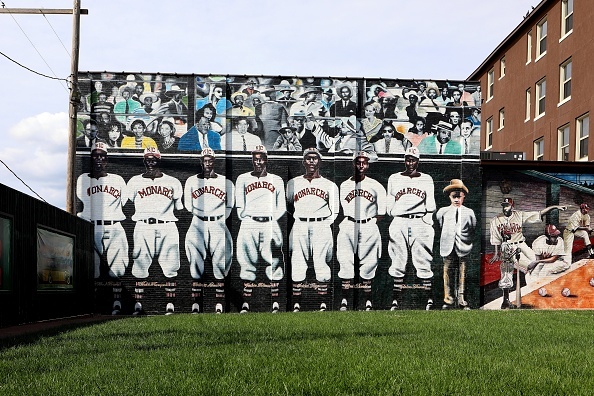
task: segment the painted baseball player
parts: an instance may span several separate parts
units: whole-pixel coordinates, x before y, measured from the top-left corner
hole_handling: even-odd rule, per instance
[[[340,187],[340,201],[345,218],[340,224],[337,239],[337,256],[340,266],[339,276],[342,280],[342,298],[340,310],[344,312],[347,308],[355,276],[355,255],[358,255],[360,264],[359,272],[362,282],[366,310],[372,310],[371,284],[376,272],[378,260],[381,256],[382,248],[381,236],[376,222],[385,216],[386,206],[386,190],[380,183],[366,175],[369,168],[369,154],[364,151],[359,151],[354,154],[353,162],[354,176],[343,182]]]
[[[442,230],[440,240],[440,253],[444,262],[443,276],[444,284],[444,304],[441,309],[448,309],[452,307],[456,300],[452,294],[453,289],[457,294],[457,303],[459,308],[469,309],[468,302],[464,299],[466,270],[468,261],[468,257],[473,247],[473,240],[476,223],[476,217],[473,210],[463,205],[468,189],[460,179],[451,179],[450,184],[442,190],[450,198],[451,205],[439,209],[436,214],[436,218]],[[458,275],[453,276],[457,269]],[[455,286],[457,281],[457,289]]]
[[[272,281],[271,290],[273,301],[273,312],[277,312],[279,308],[278,295],[278,283],[283,277],[284,271],[279,253],[283,242],[282,233],[277,221],[286,213],[285,189],[283,179],[278,176],[267,172],[267,149],[262,145],[257,145],[252,153],[252,159],[253,171],[242,174],[236,179],[236,206],[238,217],[242,221],[237,237],[237,259],[241,267],[240,278],[244,281],[242,313],[249,312],[250,308],[249,303],[252,292],[251,282],[256,280],[256,266],[260,257],[267,264],[266,271],[267,278]]]
[[[503,299],[501,309],[508,309],[516,307],[509,301],[509,292],[513,285],[514,284],[513,277],[514,268],[521,255],[521,250],[516,243],[510,242],[513,232],[509,227],[504,226],[499,229],[499,234],[501,242],[499,251],[501,260],[500,267],[500,279],[498,285],[503,293]],[[490,261],[491,265],[494,261]]]
[[[431,176],[418,171],[420,155],[418,148],[413,146],[406,150],[404,158],[405,172],[392,174],[388,179],[387,198],[387,213],[394,218],[389,228],[390,239],[388,249],[392,262],[388,272],[394,279],[393,298],[391,310],[398,310],[398,303],[402,290],[407,262],[410,254],[411,260],[416,270],[416,275],[420,280],[428,302],[425,307],[428,311],[433,307],[432,288],[433,273],[431,267],[433,256],[432,252],[434,237],[433,221],[432,217],[436,209],[434,194],[434,184]]]
[[[324,311],[327,307],[325,300],[331,275],[331,270],[328,264],[332,258],[333,252],[333,237],[331,227],[339,212],[339,192],[336,184],[320,175],[319,171],[322,159],[319,151],[315,148],[306,148],[303,155],[303,165],[305,169],[305,174],[289,180],[287,187],[287,201],[292,211],[295,222],[290,234],[290,250],[292,254],[293,310],[297,313],[300,309],[301,283],[305,280],[309,260],[312,260],[316,278],[318,282],[318,293],[321,297],[320,310]]]
[[[579,210],[572,214],[569,219],[566,227],[563,232],[563,238],[565,249],[565,260],[571,264],[573,260],[572,257],[573,244],[575,236],[582,239],[587,249],[590,258],[594,257],[594,251],[592,248],[589,235],[592,231],[590,224],[589,205],[585,203],[582,203]]]
[[[191,277],[197,280],[201,279],[204,273],[204,262],[209,254],[211,257],[214,277],[220,281],[216,290],[216,296],[221,302],[217,303],[215,310],[218,314],[223,312],[224,292],[224,280],[230,268],[233,251],[233,246],[231,236],[225,222],[230,214],[234,204],[235,189],[233,183],[222,175],[215,173],[215,154],[212,149],[208,148],[201,151],[203,172],[199,174],[189,177],[185,183],[184,192],[184,207],[194,215],[185,240],[185,250],[190,266]],[[197,300],[192,307],[193,313],[201,309]],[[202,295],[202,290],[193,290],[197,297]]]
[[[500,247],[502,242],[501,235],[501,230],[505,228],[511,230],[511,235],[509,243],[517,245],[521,252],[518,265],[523,272],[527,272],[527,268],[528,264],[536,259],[533,250],[526,244],[522,229],[524,223],[539,223],[544,215],[553,210],[565,210],[567,207],[556,205],[550,206],[540,211],[519,211],[514,209],[515,205],[513,198],[505,197],[501,203],[502,209],[502,213],[493,218],[490,223],[490,241],[496,251],[490,262],[500,261]]]
[[[76,185],[77,190],[76,194],[83,204],[83,210],[76,215],[94,223],[94,246],[95,278],[99,278],[101,274],[101,262],[104,255],[107,263],[109,277],[118,278],[124,275],[129,262],[128,253],[129,249],[126,235],[121,223],[126,218],[122,210],[123,205],[127,202],[126,183],[121,176],[107,173],[106,168],[108,161],[108,145],[103,142],[95,142],[91,148],[91,170],[89,174],[82,174],[78,177]],[[119,314],[121,310],[121,287],[114,286],[112,290],[113,296],[112,314]]]
[[[557,229],[555,225],[550,224],[545,227],[545,234],[538,237],[532,244],[532,248],[535,254],[536,259],[530,263],[527,267],[528,274],[533,277],[545,277],[563,272],[570,268],[570,264],[564,260],[564,256],[565,252],[563,240],[559,238],[561,232]]]
[[[133,237],[134,242],[132,274],[137,278],[147,278],[149,274],[149,268],[156,257],[165,277],[170,278],[176,277],[180,266],[179,243],[179,234],[176,223],[177,219],[174,214],[174,210],[183,210],[182,195],[182,187],[179,180],[161,172],[160,167],[161,155],[158,149],[153,147],[149,147],[144,150],[143,161],[146,168],[146,173],[132,177],[127,184],[129,198],[134,204],[135,212],[131,219],[136,222]],[[166,288],[166,297],[175,297],[175,281],[170,281]],[[135,312],[142,311],[142,305],[140,301],[143,293],[137,289],[136,298]],[[166,313],[173,313],[175,307],[170,300],[166,306]]]

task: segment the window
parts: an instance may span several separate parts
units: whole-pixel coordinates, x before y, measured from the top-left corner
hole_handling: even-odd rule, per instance
[[[577,119],[576,127],[577,145],[577,160],[588,160],[588,149],[589,127],[589,115],[587,114]]]
[[[498,129],[500,130],[504,128],[505,112],[504,108],[503,108],[499,110],[499,125]]]
[[[532,58],[532,31],[529,31],[527,34],[527,55],[526,62],[527,64],[531,62]]]
[[[526,108],[525,121],[529,121],[531,117],[531,90],[529,87],[526,91]]]
[[[486,147],[488,148],[492,147],[492,143],[493,143],[492,139],[493,125],[493,119],[491,116],[486,122]]]
[[[537,24],[537,59],[546,54],[547,40],[547,22],[544,18],[542,21]]]
[[[487,81],[487,100],[489,100],[493,97],[494,85],[494,70],[492,69],[488,72]]]
[[[570,129],[568,124],[558,129],[558,152],[557,159],[560,161],[569,161],[569,149]]]
[[[500,59],[500,79],[504,77],[505,75],[505,66],[506,64],[505,57],[504,57]]]
[[[562,26],[561,32],[562,38],[567,35],[571,33],[573,29],[573,0],[563,0],[561,4],[562,8],[562,18],[561,22]]]
[[[0,290],[10,290],[12,287],[12,275],[11,271],[12,267],[11,263],[12,257],[12,219],[6,218],[0,215],[0,247],[2,247],[0,250]]]
[[[538,161],[542,161],[544,158],[544,138],[541,138],[535,141],[534,142],[534,160]]]
[[[571,89],[572,67],[572,62],[570,58],[560,66],[560,103],[571,99]]]
[[[536,92],[535,115],[535,119],[545,114],[545,106],[546,84],[546,80],[542,78],[536,85]]]

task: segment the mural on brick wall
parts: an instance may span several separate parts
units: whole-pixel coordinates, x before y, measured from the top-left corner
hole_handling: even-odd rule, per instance
[[[480,128],[480,91],[472,84],[437,81],[374,80],[319,78],[89,73],[79,81],[85,90],[80,107],[77,158],[77,214],[95,223],[95,273],[99,310],[116,313],[235,312],[264,311],[477,308],[481,305],[479,284],[481,176],[478,164]]]
[[[484,309],[533,308],[594,308],[594,268],[591,263],[594,253],[591,244],[591,224],[589,211],[594,203],[594,176],[589,174],[567,173],[550,173],[531,170],[508,172],[484,172],[484,191],[486,204],[483,219],[483,245],[485,249],[482,266],[481,284],[484,295]]]

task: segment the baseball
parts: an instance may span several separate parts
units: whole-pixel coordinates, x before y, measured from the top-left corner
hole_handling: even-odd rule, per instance
[[[561,292],[561,294],[565,297],[566,297],[570,296],[571,292],[569,288],[564,288]]]
[[[590,286],[594,287],[594,278],[591,278],[589,282]]]
[[[541,297],[543,297],[547,296],[547,291],[544,287],[540,287],[542,288],[539,288],[538,293]]]

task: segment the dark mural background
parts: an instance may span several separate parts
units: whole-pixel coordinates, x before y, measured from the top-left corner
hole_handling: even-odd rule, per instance
[[[475,83],[464,82],[244,76],[218,76],[93,73],[80,73],[84,99],[79,108],[79,136],[77,152],[77,213],[95,223],[95,243],[99,265],[96,274],[97,304],[100,312],[129,313],[137,310],[148,313],[185,312],[215,312],[218,303],[223,312],[239,312],[247,301],[250,311],[273,311],[276,302],[280,311],[293,310],[296,301],[302,310],[339,309],[345,298],[347,309],[365,309],[369,300],[373,309],[390,309],[397,295],[399,309],[425,309],[431,297],[434,309],[443,307],[444,302],[443,259],[440,254],[441,227],[435,216],[440,208],[450,206],[450,200],[442,190],[460,178],[468,190],[463,204],[476,214],[476,227],[471,230],[471,248],[467,258],[464,296],[457,296],[472,308],[481,307],[480,266],[482,179],[479,166],[480,110],[473,105],[480,102]],[[338,187],[353,175],[353,153],[363,150],[370,161],[367,177],[375,180],[386,190],[390,176],[405,171],[404,152],[414,145],[420,153],[418,170],[432,178],[435,206],[424,219],[431,218],[434,237],[428,239],[433,277],[420,279],[415,273],[415,253],[409,255],[401,284],[390,273],[390,244],[401,244],[400,239],[390,242],[389,227],[396,217],[373,212],[382,249],[373,278],[363,279],[358,269],[360,257],[354,254],[354,280],[340,278],[337,256],[339,224],[355,236],[365,223],[345,219],[343,202],[326,232],[321,223],[309,223],[312,234],[323,235],[310,241],[311,248],[332,242],[329,281],[317,279],[311,257],[307,262],[306,279],[294,281],[290,234],[305,213],[295,213],[290,199],[286,211],[277,221],[283,243],[269,243],[277,222],[270,218],[249,227],[245,219],[241,221],[235,206],[224,222],[225,202],[216,207],[215,198],[204,198],[193,213],[186,195],[189,178],[202,173],[201,157],[204,141],[216,153],[214,172],[224,178],[222,186],[228,206],[230,196],[245,193],[236,189],[239,176],[254,171],[251,152],[259,145],[266,147],[268,173],[279,176],[273,189],[286,191],[289,180],[304,175],[303,150],[314,146],[321,154],[320,175]],[[243,223],[247,232],[258,236],[255,279],[242,277],[237,236]],[[148,189],[138,177],[148,171],[143,160],[144,148],[157,146],[161,155],[158,167],[168,177],[166,187]],[[192,263],[186,245],[190,229],[203,237],[195,243],[207,246],[203,274],[191,273]],[[88,178],[92,165],[89,146],[98,141],[109,145],[105,170],[110,177]],[[276,203],[261,200],[256,203],[266,213],[272,213]],[[283,268],[272,277],[267,271],[269,252],[274,260],[273,268]],[[331,196],[325,199],[330,207],[341,199]],[[406,238],[415,240],[414,225]],[[414,241],[403,248],[415,251]],[[142,204],[144,197],[151,196],[148,204]],[[197,216],[213,218],[198,221]],[[207,138],[198,137],[203,129]],[[388,191],[387,201],[394,202]],[[225,225],[231,238],[225,236]]]

